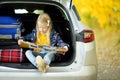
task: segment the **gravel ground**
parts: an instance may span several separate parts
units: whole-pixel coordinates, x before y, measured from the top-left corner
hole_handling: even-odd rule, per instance
[[[98,60],[98,79],[96,80],[120,80],[120,65],[116,64],[115,66],[115,63],[110,63],[109,62],[104,60],[103,58],[103,60],[99,59]],[[114,60],[112,61],[114,62]],[[116,60],[115,59],[115,61],[116,61]],[[119,61],[120,61],[120,60],[119,59]]]
[[[108,31],[110,32],[105,31],[95,30],[96,38],[96,48],[98,49],[96,49],[98,61],[98,79],[96,80],[120,80],[120,40],[119,36],[120,34],[120,30],[115,32]]]

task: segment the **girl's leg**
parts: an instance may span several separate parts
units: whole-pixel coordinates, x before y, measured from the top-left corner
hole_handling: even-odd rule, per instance
[[[44,58],[46,65],[49,65],[51,62],[52,61],[54,60],[54,54],[56,53],[52,52],[48,52],[44,57]]]
[[[37,67],[36,61],[36,57],[33,55],[33,51],[31,50],[27,50],[25,53],[26,56],[31,63],[36,67]]]
[[[39,71],[46,72],[46,70],[47,72],[46,67],[47,69],[45,61],[41,58],[44,57],[46,53],[45,54],[43,50],[43,53],[36,53],[31,50],[27,50],[25,54],[29,61],[36,67],[37,67]],[[47,56],[46,55],[46,57],[47,57]]]

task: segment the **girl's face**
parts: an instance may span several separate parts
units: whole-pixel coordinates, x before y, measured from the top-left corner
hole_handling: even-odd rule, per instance
[[[48,31],[48,27],[46,23],[44,24],[40,22],[38,24],[38,30],[39,32],[44,34]]]

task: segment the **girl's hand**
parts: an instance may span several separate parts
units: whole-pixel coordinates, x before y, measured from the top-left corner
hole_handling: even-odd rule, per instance
[[[64,48],[64,52],[60,52],[60,54],[65,55],[65,54],[68,50],[68,47],[66,46],[62,47]]]
[[[59,51],[57,53],[64,55],[66,55],[64,54],[68,51],[68,47],[66,46],[60,48],[63,48]]]
[[[68,51],[68,47],[66,46],[63,47],[65,50],[66,53]]]
[[[24,41],[21,39],[19,40],[18,41],[18,45],[19,45]]]

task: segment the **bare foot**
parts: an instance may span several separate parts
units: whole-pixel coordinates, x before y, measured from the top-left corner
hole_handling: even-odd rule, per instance
[[[45,62],[42,58],[41,56],[37,56],[36,58],[36,62],[38,66],[38,70],[44,72],[45,68],[46,67]]]

